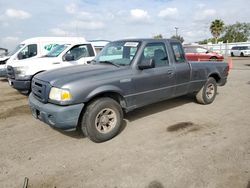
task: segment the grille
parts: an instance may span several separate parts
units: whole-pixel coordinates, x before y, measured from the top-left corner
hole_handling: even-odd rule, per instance
[[[3,60],[5,61],[0,61],[0,65],[2,65],[6,64],[6,61],[8,60]]]
[[[14,70],[12,66],[7,66],[7,77],[13,79],[15,79],[15,75]]]
[[[48,83],[46,82],[44,82],[40,80],[33,78],[32,83],[32,92],[35,98],[44,103],[46,103],[48,100],[48,96],[50,87]]]

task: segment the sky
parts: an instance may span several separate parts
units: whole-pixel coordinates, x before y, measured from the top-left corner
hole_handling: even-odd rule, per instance
[[[77,36],[84,37],[88,40],[100,39],[107,40],[115,40],[127,38],[150,38],[158,34],[162,34],[165,38],[169,38],[175,34],[178,27],[178,34],[182,36],[186,43],[196,42],[204,39],[212,37],[208,27],[214,19],[222,19],[227,24],[232,24],[237,21],[242,22],[250,22],[249,0],[158,0],[59,0],[39,0],[34,1],[28,0],[0,0],[0,47],[4,47],[11,50],[19,43],[27,38],[43,36]]]

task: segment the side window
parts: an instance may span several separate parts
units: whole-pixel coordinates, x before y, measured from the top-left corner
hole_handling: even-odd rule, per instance
[[[29,58],[37,55],[37,44],[32,44],[28,45],[18,53],[18,58],[19,60]]]
[[[73,56],[74,60],[79,60],[81,58],[85,57],[89,57],[90,55],[88,48],[89,47],[85,44],[83,45],[79,45],[72,47],[66,54],[68,55],[69,54]]]
[[[166,49],[164,43],[150,43],[146,45],[144,49],[141,57],[141,61],[152,59],[155,61],[155,65],[156,67],[169,65],[168,57]]]
[[[182,47],[180,43],[171,43],[171,46],[173,51],[174,57],[176,62],[181,63],[185,62],[185,55],[183,51]]]

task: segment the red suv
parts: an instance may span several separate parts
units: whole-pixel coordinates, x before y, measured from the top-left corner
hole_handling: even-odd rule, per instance
[[[186,55],[187,60],[192,61],[211,61],[209,60],[218,61],[223,61],[224,59],[224,57],[222,55],[215,52],[212,52],[205,48],[201,46],[184,46],[184,50]]]

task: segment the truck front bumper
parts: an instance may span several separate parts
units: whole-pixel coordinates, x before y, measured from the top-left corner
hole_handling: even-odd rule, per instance
[[[14,88],[21,91],[29,91],[31,88],[31,80],[16,80],[8,78],[9,82],[10,85]]]
[[[7,77],[7,72],[6,68],[0,68],[0,77]]]
[[[74,129],[77,127],[79,118],[82,110],[84,106],[84,104],[79,104],[67,106],[61,106],[49,103],[45,104],[39,101],[34,97],[32,93],[29,96],[29,103],[32,113],[32,115],[36,118],[53,127],[59,128],[65,130],[70,129]]]

